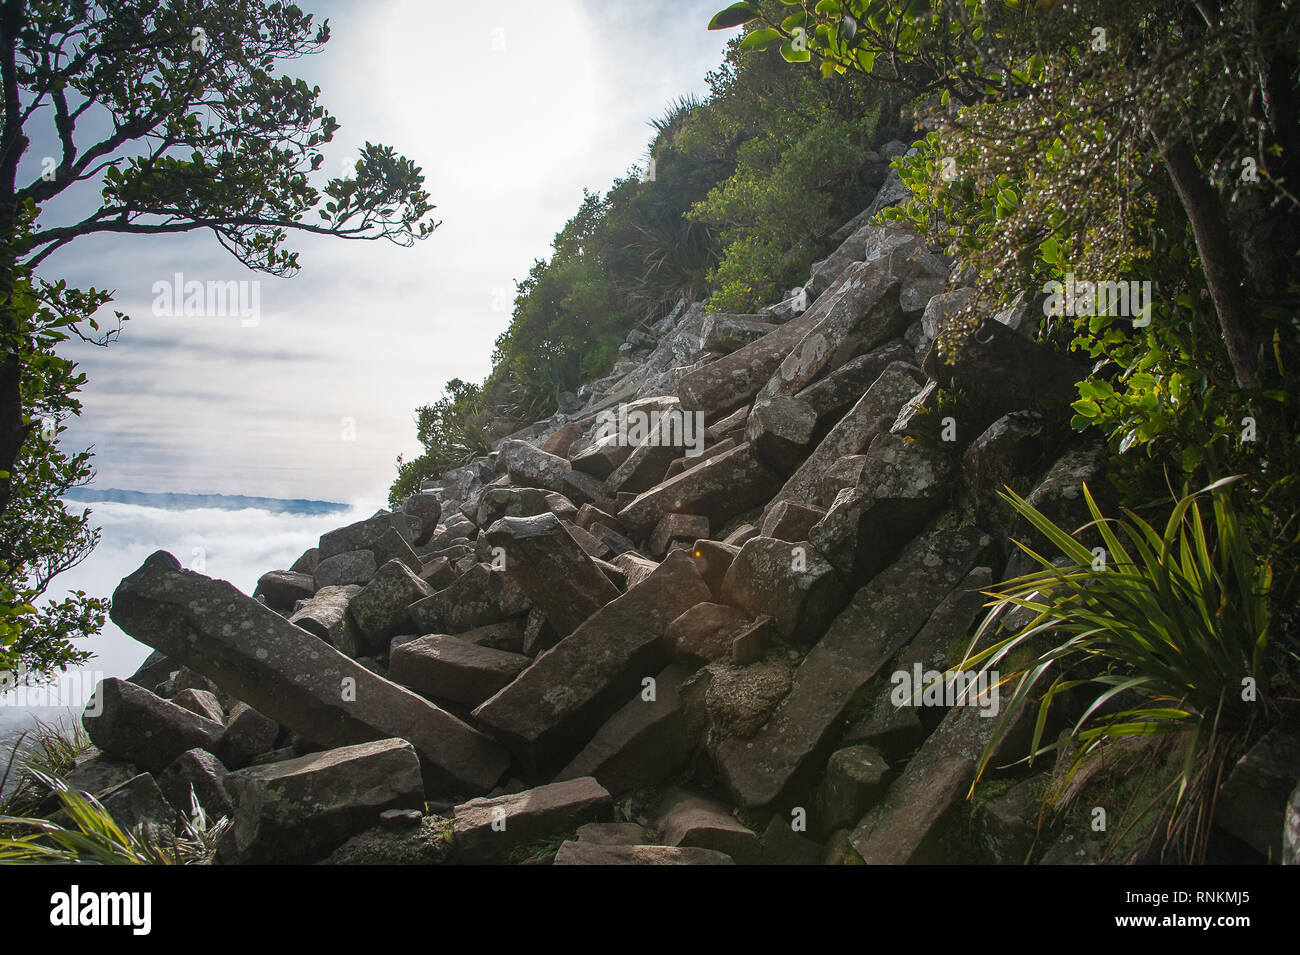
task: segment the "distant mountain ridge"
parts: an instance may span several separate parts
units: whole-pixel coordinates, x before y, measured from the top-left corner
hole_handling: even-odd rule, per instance
[[[67,499],[86,503],[103,502],[121,503],[169,509],[189,509],[205,507],[233,510],[253,508],[279,513],[310,514],[327,514],[347,510],[347,505],[342,503],[300,499],[278,499],[237,495],[213,494],[194,494],[174,492],[144,492],[111,488],[101,489],[77,487],[68,490],[63,496]]]

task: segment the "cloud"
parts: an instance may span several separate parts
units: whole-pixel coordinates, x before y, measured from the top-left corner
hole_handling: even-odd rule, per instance
[[[342,124],[322,172],[337,176],[364,141],[388,143],[422,168],[443,226],[415,248],[305,236],[295,241],[304,269],[292,280],[259,275],[241,267],[205,232],[166,237],[100,236],[79,240],[51,257],[41,271],[77,285],[117,289],[115,307],[132,316],[119,342],[104,350],[71,342],[66,350],[87,372],[83,417],[66,434],[70,446],[95,446],[101,486],[333,499],[380,494],[394,477],[395,455],[418,453],[412,411],[438,397],[447,379],[479,380],[488,373],[494,340],[505,329],[515,288],[580,201],[583,186],[604,191],[642,157],[651,132],[646,122],[678,94],[703,91],[705,73],[718,64],[725,36],[704,29],[718,2],[621,4],[504,0],[488,8],[410,0],[358,3],[317,1],[303,6],[330,18],[333,37],[321,54],[287,64],[288,71],[322,87],[322,100]],[[187,281],[260,281],[258,325],[244,328],[237,317],[170,318],[151,315],[154,282],[172,280],[179,271]],[[355,441],[341,440],[344,418],[354,422]],[[28,163],[51,146],[35,142]]]

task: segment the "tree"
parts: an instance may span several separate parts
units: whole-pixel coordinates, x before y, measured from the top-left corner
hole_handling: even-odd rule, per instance
[[[52,671],[85,662],[92,654],[73,645],[72,636],[95,634],[102,628],[109,601],[77,591],[37,606],[55,577],[82,562],[99,541],[99,531],[90,525],[90,511],[68,512],[60,500],[69,488],[89,483],[93,476],[90,450],[70,454],[60,449],[58,440],[68,417],[79,414],[81,406],[77,394],[85,379],[74,363],[55,354],[54,347],[68,337],[56,316],[46,315],[38,319],[43,328],[28,359],[23,380],[23,404],[38,423],[21,447],[14,471],[9,505],[0,517],[0,671],[25,671],[36,681]],[[25,277],[15,288],[14,306],[32,314],[42,308]]]
[[[349,239],[386,239],[405,246],[436,228],[420,169],[388,147],[367,143],[359,152],[354,175],[329,180],[318,190],[309,179],[323,164],[322,150],[339,126],[319,102],[319,88],[276,72],[277,63],[317,52],[329,38],[328,21],[313,29],[313,18],[290,3],[261,0],[102,0],[3,0],[0,4],[0,78],[4,89],[0,133],[0,304],[6,353],[0,381],[0,514],[11,496],[9,472],[34,423],[22,408],[22,379],[34,332],[11,305],[18,265],[34,266],[79,237],[106,233],[160,235],[207,229],[246,267],[287,276],[298,270],[298,254],[285,246],[290,231],[327,234]],[[79,218],[55,224],[37,223],[40,207],[78,183],[101,183],[101,201]],[[30,182],[18,182],[19,166],[39,122],[54,130],[60,150]],[[46,295],[50,287],[37,279],[36,293]],[[26,215],[34,224],[29,232],[19,228]]]
[[[925,5],[906,0],[805,0],[779,21],[766,16],[758,3],[736,2],[713,18],[712,30],[751,24],[741,49],[760,50],[779,44],[787,60],[806,61],[817,52],[824,75],[855,69],[900,85],[917,97],[939,94],[967,106],[1033,101],[1051,108],[1034,111],[1036,140],[1049,142],[1067,123],[1083,118],[1105,130],[1114,145],[1134,136],[1140,147],[1152,148],[1189,224],[1237,387],[1257,388],[1276,325],[1260,319],[1259,305],[1275,303],[1298,278],[1296,209],[1300,206],[1300,107],[1294,94],[1300,75],[1300,21],[1284,0],[1259,3],[1104,0],[1084,5],[1045,0],[1033,4],[1019,0],[945,0]],[[1240,186],[1260,178],[1269,190],[1250,196]],[[1263,230],[1271,239],[1263,243],[1248,241]]]
[[[25,645],[24,657],[43,667],[78,661],[69,644],[59,642],[69,626],[97,629],[92,604],[34,626],[32,599],[95,542],[86,524],[53,504],[67,487],[89,478],[88,455],[64,455],[57,447],[58,424],[42,435],[39,419],[75,414],[78,377],[51,349],[68,335],[106,345],[121,327],[102,332],[95,314],[112,300],[106,292],[72,289],[33,273],[52,253],[85,236],[100,234],[166,235],[208,229],[234,257],[252,270],[288,277],[299,269],[298,254],[287,246],[291,231],[410,245],[436,228],[420,168],[383,145],[365,143],[350,175],[313,185],[338,125],[319,101],[319,89],[276,71],[280,63],[316,52],[329,40],[329,28],[291,3],[263,0],[0,0],[0,423],[0,648]],[[98,199],[65,220],[50,222],[41,218],[51,200],[62,197],[60,209],[74,208],[79,184],[98,191]],[[54,156],[40,157],[40,172],[20,182],[21,167],[38,134],[58,145]]]

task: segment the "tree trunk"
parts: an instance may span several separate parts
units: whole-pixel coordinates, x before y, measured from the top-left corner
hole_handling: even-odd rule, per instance
[[[1250,311],[1246,267],[1233,240],[1218,196],[1205,178],[1196,162],[1188,139],[1181,137],[1171,138],[1159,135],[1161,154],[1191,225],[1209,292],[1218,315],[1219,323],[1237,383],[1241,388],[1254,388],[1257,384],[1257,343]]]

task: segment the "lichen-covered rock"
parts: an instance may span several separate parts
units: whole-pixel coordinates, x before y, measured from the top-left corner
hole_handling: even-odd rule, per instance
[[[360,635],[360,655],[370,655],[380,652],[394,636],[410,631],[414,624],[407,610],[410,604],[434,593],[431,586],[415,574],[400,560],[394,559],[384,564],[362,590],[351,598],[347,607]]]
[[[192,749],[178,756],[157,778],[159,789],[174,809],[188,818],[196,801],[210,820],[215,821],[231,815],[233,807],[224,782],[228,770],[217,757],[201,749]]]
[[[161,698],[145,689],[115,678],[108,678],[100,682],[81,720],[92,742],[102,751],[130,762],[152,773],[160,772],[185,751],[197,747],[213,751],[225,730],[221,724]],[[274,613],[258,605],[264,613]]]
[[[766,721],[791,688],[793,668],[789,661],[775,655],[744,667],[726,661],[717,661],[699,671],[682,685],[681,692],[688,729],[707,751],[713,751],[726,740],[743,740],[753,736]]]
[[[953,468],[949,452],[919,441],[910,442],[895,434],[879,434],[868,449],[859,486],[841,491],[824,518],[810,530],[810,540],[817,550],[850,581],[869,580],[936,514],[949,502]]]
[[[205,673],[225,691],[322,746],[342,746],[401,735],[417,748],[432,789],[457,788],[461,791],[486,791],[494,785],[507,767],[506,753],[482,734],[409,691],[373,673],[225,583],[183,569],[172,555],[159,551],[122,582],[113,595],[111,617],[128,634]],[[195,745],[210,749],[205,740],[176,739],[179,746],[159,767]],[[193,720],[200,719],[179,708],[173,708]]]
[[[348,603],[361,591],[360,585],[335,585],[321,588],[289,617],[289,622],[314,635],[345,654],[353,657],[361,655],[361,641],[355,625],[347,614]]]
[[[708,600],[710,595],[686,553],[675,550],[651,575],[605,606],[539,658],[513,682],[473,711],[479,725],[507,744],[525,765],[536,766],[571,758],[607,718],[638,688],[644,678],[660,671],[667,662],[662,638],[670,622],[691,606]]]
[[[892,425],[900,409],[919,387],[920,373],[912,366],[897,362],[888,366],[784,484],[774,497],[775,502],[785,500],[807,505],[819,505],[822,479],[833,464],[846,455],[856,455],[865,452],[873,439]]]
[[[892,565],[860,589],[795,671],[793,688],[778,711],[750,740],[726,740],[718,747],[717,762],[729,789],[743,806],[766,806],[778,801],[802,772],[830,754],[836,731],[853,696],[921,628],[934,605],[960,581],[991,541],[973,528],[930,532],[909,544]]]
[[[418,756],[410,743],[400,739],[386,739],[316,753],[282,762],[265,764],[227,774],[224,782],[235,806],[232,831],[220,847],[221,855],[236,863],[278,863],[319,859],[356,833],[375,824],[383,810],[421,808],[425,799]]]
[[[531,517],[505,517],[493,524],[486,533],[486,539],[493,548],[502,548],[507,573],[542,612],[560,637],[565,637],[598,610],[620,595],[620,593],[554,514],[548,512]]]
[[[317,566],[314,576],[314,585],[318,591],[328,587],[344,585],[363,585],[373,578],[379,567],[374,554],[369,550],[354,550],[323,558]]]
[[[454,807],[453,836],[456,855],[463,862],[479,864],[505,862],[513,849],[539,839],[573,830],[580,824],[595,820],[610,809],[612,800],[608,791],[591,777],[581,777],[492,798],[478,798]]]
[[[787,473],[802,460],[815,434],[818,418],[811,406],[791,395],[778,395],[755,403],[746,423],[746,438],[765,461],[781,472]]]
[[[833,567],[807,543],[756,537],[746,542],[728,569],[721,588],[721,601],[742,609],[748,616],[768,615],[773,618],[776,631],[782,636],[803,644],[815,642],[848,600],[849,594]]]

